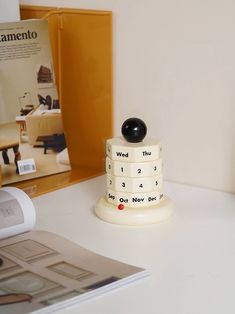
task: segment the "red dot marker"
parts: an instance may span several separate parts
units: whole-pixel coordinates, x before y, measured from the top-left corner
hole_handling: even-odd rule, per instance
[[[118,207],[119,210],[123,210],[124,209],[124,205],[123,204],[119,204]]]

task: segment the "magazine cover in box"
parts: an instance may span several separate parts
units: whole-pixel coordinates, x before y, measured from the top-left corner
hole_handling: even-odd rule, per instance
[[[48,25],[46,20],[24,20],[24,21],[5,23],[0,23],[0,164],[2,169],[3,185],[11,183],[70,170],[69,160],[63,130],[60,108],[55,80],[55,76],[48,31]]]

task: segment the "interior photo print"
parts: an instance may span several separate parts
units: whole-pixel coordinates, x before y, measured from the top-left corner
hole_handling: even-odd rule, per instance
[[[60,106],[57,91],[48,35],[48,31],[47,22],[42,20],[32,20],[30,21],[25,21],[1,24],[0,31],[1,40],[0,45],[1,52],[0,53],[0,162],[2,174],[3,184],[9,184],[20,181],[62,172],[70,170],[70,166],[63,129]]]

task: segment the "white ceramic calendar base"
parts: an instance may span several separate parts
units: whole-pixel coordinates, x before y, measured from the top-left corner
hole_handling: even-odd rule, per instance
[[[99,201],[95,209],[96,215],[101,219],[107,222],[115,224],[128,225],[143,225],[157,223],[165,220],[169,218],[173,211],[173,202],[166,196],[165,196],[158,205],[146,207],[131,208],[126,207],[122,210],[118,210],[116,206],[111,204],[107,202],[105,197],[102,197]]]

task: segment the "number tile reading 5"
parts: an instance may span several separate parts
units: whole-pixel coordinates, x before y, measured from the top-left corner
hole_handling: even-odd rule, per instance
[[[145,140],[140,143],[132,143],[132,145],[121,138],[114,138],[107,140],[106,147],[106,154],[113,160],[128,162],[141,162],[152,161],[160,158],[161,152],[161,146],[159,141],[152,139]]]
[[[109,175],[107,173],[107,188],[110,189],[117,191],[130,192],[134,192],[138,193],[149,192],[156,191],[154,190],[162,191],[163,185],[163,180],[162,175],[152,176],[153,177],[136,178],[120,177]]]
[[[106,172],[109,174],[117,176],[132,177],[150,177],[162,173],[162,159],[158,159],[153,161],[147,162],[137,162],[139,163],[113,161],[108,156],[106,159]]]

